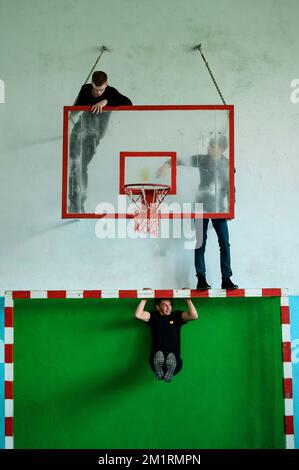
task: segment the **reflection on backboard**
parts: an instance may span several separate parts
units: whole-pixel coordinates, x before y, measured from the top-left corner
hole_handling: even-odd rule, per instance
[[[64,137],[62,217],[100,218],[104,216],[117,218],[134,216],[134,210],[129,207],[130,201],[126,203],[125,184],[158,184],[171,186],[161,210],[161,218],[196,217],[196,203],[203,203],[204,217],[215,218],[234,218],[234,183],[233,106],[195,106],[138,106],[111,108],[98,115],[91,114],[90,108],[64,107]]]

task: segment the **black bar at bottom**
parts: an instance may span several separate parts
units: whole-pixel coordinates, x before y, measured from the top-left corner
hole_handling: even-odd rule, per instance
[[[115,465],[124,468],[136,468],[140,466],[147,465],[157,466],[160,465],[193,465],[193,466],[214,464],[223,465],[227,464],[232,465],[247,465],[272,463],[285,465],[287,464],[299,464],[299,450],[214,450],[182,449],[178,450],[174,449],[164,449],[155,450],[151,449],[137,450],[132,449],[94,450],[76,450],[0,450],[0,463],[12,464],[17,463],[31,465],[31,466],[44,464],[55,465],[59,464],[77,466],[100,466]]]

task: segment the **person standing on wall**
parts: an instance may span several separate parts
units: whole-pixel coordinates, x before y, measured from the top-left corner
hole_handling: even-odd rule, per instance
[[[203,204],[203,211],[206,213],[217,213],[226,212],[229,194],[229,179],[228,181],[229,168],[228,159],[223,155],[228,146],[228,140],[225,135],[221,135],[216,138],[210,139],[206,155],[193,155],[191,158],[191,166],[198,167],[200,175],[200,183],[198,188],[197,201]],[[212,224],[217,235],[220,252],[220,266],[222,278],[221,289],[233,290],[239,287],[230,280],[232,275],[229,236],[227,221],[225,218],[211,218]],[[197,290],[210,289],[211,286],[206,282],[205,253],[209,220],[204,218],[200,223],[195,219],[196,238],[199,243],[195,250],[195,267],[198,280],[197,285]]]
[[[198,168],[199,174],[199,185],[195,200],[203,205],[203,212],[221,214],[227,211],[229,192],[229,164],[228,159],[223,155],[228,146],[228,140],[225,135],[221,135],[216,138],[211,138],[209,142],[206,154],[199,154],[193,155],[187,159],[177,159],[177,165],[190,166]],[[228,225],[226,218],[212,218],[211,220],[217,235],[220,252],[220,265],[222,278],[221,289],[233,290],[239,287],[231,281],[232,273]],[[212,288],[206,281],[205,252],[209,218],[195,219],[196,242],[195,255],[195,267],[197,279],[197,290],[204,290]],[[159,169],[157,173],[157,177],[163,177],[169,169],[171,163],[165,162]]]

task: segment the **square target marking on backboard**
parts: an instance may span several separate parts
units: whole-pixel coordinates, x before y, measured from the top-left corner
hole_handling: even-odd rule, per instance
[[[63,170],[62,195],[62,218],[69,218],[131,218],[132,214],[127,211],[126,204],[119,205],[119,197],[125,197],[124,185],[136,183],[170,185],[170,190],[164,201],[170,207],[174,203],[179,207],[174,214],[170,211],[161,212],[162,218],[185,217],[197,218],[196,203],[203,204],[203,218],[225,218],[230,219],[234,217],[234,107],[230,105],[197,105],[175,106],[130,106],[106,109],[101,115],[92,114],[89,107],[64,107]],[[101,212],[97,208],[104,203],[112,209]]]
[[[162,182],[170,187],[168,195],[176,195],[176,152],[120,152],[120,168],[119,166],[120,181],[119,194],[125,194],[125,185],[130,184],[160,184]],[[163,173],[162,168],[166,168]]]

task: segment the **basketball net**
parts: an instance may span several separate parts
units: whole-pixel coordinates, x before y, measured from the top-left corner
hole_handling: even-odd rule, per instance
[[[135,221],[134,227],[135,231],[152,234],[155,237],[157,237],[161,215],[158,209],[170,189],[171,186],[159,184],[127,184],[125,187],[125,192],[132,201],[135,207],[135,213],[134,217]]]

